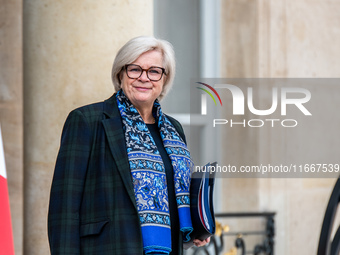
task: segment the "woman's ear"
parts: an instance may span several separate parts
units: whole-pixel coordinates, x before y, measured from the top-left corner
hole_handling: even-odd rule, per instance
[[[120,86],[121,84],[121,82],[123,78],[123,75],[124,73],[122,69],[117,75],[117,79],[118,79]]]

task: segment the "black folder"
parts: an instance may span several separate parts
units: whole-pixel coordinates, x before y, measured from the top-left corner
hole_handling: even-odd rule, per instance
[[[190,248],[194,244],[191,242],[195,239],[203,240],[215,234],[215,220],[213,204],[213,192],[215,180],[215,168],[217,163],[215,162],[213,163],[209,163],[193,173],[192,176],[190,190],[190,202],[191,218],[194,230],[191,234],[191,239],[188,243],[184,243],[184,249]]]

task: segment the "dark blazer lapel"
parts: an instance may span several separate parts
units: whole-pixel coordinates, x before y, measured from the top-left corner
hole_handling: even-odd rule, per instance
[[[126,147],[125,140],[121,119],[116,100],[115,93],[113,96],[104,102],[104,114],[109,118],[102,120],[102,121],[112,154],[114,158],[118,168],[118,170],[129,195],[136,209],[137,209],[132,181],[128,159]]]

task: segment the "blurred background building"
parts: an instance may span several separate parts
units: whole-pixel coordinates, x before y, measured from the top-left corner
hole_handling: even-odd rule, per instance
[[[335,0],[185,0],[99,0],[95,1],[57,0],[0,0],[0,120],[4,142],[15,247],[16,255],[49,254],[47,235],[47,213],[50,187],[63,124],[69,112],[76,107],[108,98],[114,91],[110,76],[112,63],[118,49],[133,37],[141,35],[152,35],[169,40],[174,45],[177,58],[177,75],[173,89],[163,103],[165,111],[181,119],[189,138],[190,79],[197,77],[235,77],[239,78],[314,77],[334,78],[340,76],[340,2]],[[222,179],[217,186],[217,211],[222,212],[257,211],[276,211],[275,253],[279,255],[288,254],[315,254],[325,210],[335,179],[302,179]],[[275,141],[268,139],[263,142],[256,133],[243,133],[227,139],[229,148],[236,148],[235,157],[241,157],[242,151],[237,151],[237,143],[250,139],[255,150]],[[217,156],[223,160],[229,155],[227,147]],[[209,154],[192,148],[195,157]],[[231,219],[227,224],[236,228],[239,223]],[[254,161],[258,160],[259,154],[253,154]],[[280,143],[289,138],[281,137]]]

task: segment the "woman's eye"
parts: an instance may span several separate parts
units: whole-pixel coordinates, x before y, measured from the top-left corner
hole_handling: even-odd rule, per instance
[[[161,73],[160,70],[156,69],[149,69],[149,73],[154,74],[160,74]]]
[[[140,72],[140,69],[138,68],[134,68],[129,70],[131,72]]]

